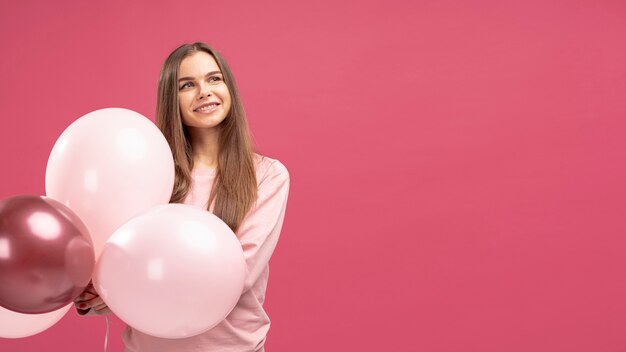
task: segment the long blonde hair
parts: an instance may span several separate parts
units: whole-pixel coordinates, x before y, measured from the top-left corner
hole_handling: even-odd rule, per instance
[[[182,203],[190,190],[193,165],[192,149],[187,128],[183,125],[178,100],[178,70],[183,59],[196,52],[202,51],[208,53],[214,58],[221,70],[230,94],[232,103],[228,114],[218,127],[218,155],[216,175],[210,195],[207,210],[213,205],[213,213],[224,221],[235,232],[257,199],[257,184],[253,156],[253,151],[250,134],[242,102],[232,72],[223,57],[214,49],[202,42],[182,45],[172,52],[165,61],[161,70],[158,87],[156,122],[169,144],[173,154],[175,165],[175,183],[170,203]]]

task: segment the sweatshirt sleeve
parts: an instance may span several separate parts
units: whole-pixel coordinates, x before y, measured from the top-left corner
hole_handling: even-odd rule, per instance
[[[289,173],[283,164],[273,159],[264,176],[259,180],[258,193],[256,205],[245,218],[237,231],[237,235],[242,247],[246,263],[246,276],[243,293],[251,289],[257,281],[267,266],[278,241],[284,218],[289,188]]]

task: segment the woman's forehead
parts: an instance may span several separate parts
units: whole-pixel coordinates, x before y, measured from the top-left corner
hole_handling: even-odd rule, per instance
[[[201,76],[205,75],[210,72],[216,71],[220,71],[219,66],[213,57],[213,56],[203,51],[199,51],[192,54],[184,58],[181,62],[179,70],[179,76]]]

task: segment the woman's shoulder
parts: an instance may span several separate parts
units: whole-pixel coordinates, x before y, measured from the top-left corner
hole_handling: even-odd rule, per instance
[[[259,183],[268,178],[273,179],[289,179],[289,173],[287,169],[283,163],[276,159],[256,153],[252,156],[254,157],[256,172]]]

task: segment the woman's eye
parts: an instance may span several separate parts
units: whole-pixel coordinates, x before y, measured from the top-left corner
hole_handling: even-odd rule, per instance
[[[186,83],[181,86],[180,85],[180,89],[184,89],[192,86],[192,83],[190,82],[188,82]]]
[[[222,80],[222,78],[218,76],[212,76],[210,77],[209,78],[209,82],[218,82]]]

